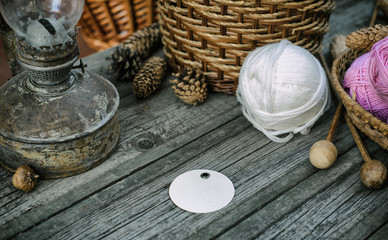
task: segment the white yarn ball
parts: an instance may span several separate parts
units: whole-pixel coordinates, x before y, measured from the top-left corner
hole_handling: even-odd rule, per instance
[[[311,53],[304,49],[293,44],[287,40],[282,40],[281,42],[261,47],[248,54],[241,69],[239,77],[239,84],[236,92],[238,100],[242,105],[243,114],[254,126],[275,142],[285,142],[291,139],[295,133],[307,134],[314,123],[323,113],[328,108],[330,99],[329,94],[329,88],[324,70],[319,62]],[[282,138],[277,136],[288,133],[288,136]]]

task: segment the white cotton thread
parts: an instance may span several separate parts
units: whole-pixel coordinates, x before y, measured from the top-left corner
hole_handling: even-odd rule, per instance
[[[324,71],[319,61],[309,52],[301,47],[295,46],[287,40],[282,40],[281,42],[261,47],[248,54],[240,71],[239,80],[239,84],[236,93],[238,101],[242,104],[242,111],[244,115],[253,125],[256,128],[265,134],[272,141],[281,143],[289,141],[296,133],[307,134],[312,126],[324,112],[328,109],[330,101],[330,94],[326,76]],[[279,136],[286,134],[286,136]]]

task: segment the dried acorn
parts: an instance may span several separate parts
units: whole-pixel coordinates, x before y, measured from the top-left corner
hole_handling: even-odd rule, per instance
[[[112,55],[112,63],[110,69],[117,73],[119,77],[118,81],[130,81],[134,79],[135,75],[139,72],[143,65],[145,61],[150,55],[153,51],[161,45],[161,35],[159,23],[155,23],[142,29],[137,31],[133,34],[126,40],[117,47],[115,51]]]
[[[12,182],[15,187],[26,192],[29,192],[33,190],[36,185],[38,176],[40,175],[36,175],[32,169],[32,168],[26,165],[21,165],[23,166],[18,167],[15,173],[12,178]]]
[[[173,84],[172,88],[174,89],[175,95],[179,98],[184,102],[190,105],[196,105],[204,102],[207,96],[207,85],[205,76],[202,71],[196,68],[181,68],[179,73],[174,75],[176,79],[169,81]]]
[[[136,76],[133,82],[133,90],[134,94],[138,97],[146,97],[148,96],[158,89],[166,75],[167,67],[167,62],[164,58],[158,57],[152,57],[145,62],[144,66]]]

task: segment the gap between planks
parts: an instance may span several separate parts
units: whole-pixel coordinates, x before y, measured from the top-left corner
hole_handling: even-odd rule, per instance
[[[74,229],[71,227],[66,227],[66,229]],[[147,190],[143,190],[146,191],[150,191],[150,189],[145,189]],[[320,126],[317,126],[317,128],[320,128]],[[277,145],[275,145],[279,147],[281,146]],[[322,133],[323,136],[325,133]],[[234,139],[230,140],[230,141],[234,141],[232,140]],[[172,171],[174,170],[170,170],[170,172]],[[192,163],[195,165],[197,164]],[[175,170],[174,173],[172,174],[175,174]],[[39,228],[35,230],[37,230],[40,228],[38,227]],[[327,122],[326,126],[328,124]],[[108,211],[107,214],[109,214]],[[28,234],[31,235],[31,233]],[[301,141],[303,140],[298,140]],[[137,195],[139,194],[134,194]],[[157,181],[156,179],[155,181]],[[249,124],[248,123],[248,125],[249,125]],[[233,128],[232,127],[232,129],[233,129]],[[267,141],[268,143],[268,140]],[[265,143],[265,145],[266,145],[266,144]],[[284,146],[283,145],[283,147],[284,147]],[[164,186],[164,185],[163,184],[163,186]],[[162,188],[163,188],[163,187],[162,186]],[[128,194],[129,194],[129,193],[128,192]],[[111,211],[111,210],[110,209],[110,211]],[[59,217],[59,216],[58,215],[58,217]],[[54,221],[54,220],[53,219],[53,221]]]
[[[185,136],[177,135],[172,139],[163,143],[164,147],[163,151],[159,151],[154,157],[156,149],[152,149],[152,151],[143,153],[141,157],[148,159],[147,154],[152,159],[158,158],[160,155],[158,154],[167,154],[171,151],[178,147],[199,137],[206,133],[210,130],[218,127],[218,125],[229,121],[237,116],[241,116],[240,108],[236,102],[225,108],[218,108],[218,112],[217,109],[214,114],[221,113],[223,109],[228,109],[228,112],[225,114],[219,114],[222,116],[214,116],[210,113],[208,117],[214,118],[210,121],[206,119],[208,118],[204,118],[196,124],[194,129],[186,129]],[[56,207],[52,206],[46,206],[53,212],[47,213],[42,213],[43,210],[37,208],[36,211],[40,211],[43,216],[34,219],[37,219],[33,221],[27,221],[28,226],[24,226],[19,224],[19,230],[12,229],[11,227],[6,228],[6,231],[2,231],[0,234],[8,234],[5,236],[11,236],[15,234],[24,228],[33,226],[36,222],[34,221],[40,222],[39,218],[44,219],[51,215],[62,208],[63,208],[63,204]],[[76,201],[83,198],[81,196],[75,196],[74,193],[64,193],[71,196]],[[217,99],[213,98],[213,104],[218,104],[227,97],[222,97]],[[93,192],[97,192],[100,187],[93,190],[89,189],[84,196],[89,196]],[[30,211],[23,214],[23,218],[26,219],[26,215],[33,214],[34,211]],[[185,107],[188,111],[200,111],[193,108]],[[204,108],[209,108],[211,103],[210,100],[208,105],[204,105]],[[120,170],[114,172],[114,176],[117,176],[119,174]],[[234,102],[236,100],[229,98],[228,102]],[[14,226],[11,221],[8,226]],[[130,163],[124,163],[124,165],[128,165]],[[198,121],[191,120],[193,123]],[[121,173],[125,171],[121,169]],[[108,180],[110,177],[108,173]],[[46,207],[42,205],[43,209]],[[14,219],[20,223],[19,220]],[[71,205],[70,202],[67,206]],[[141,167],[142,165],[136,166]],[[129,169],[131,169],[132,165]],[[87,183],[84,185],[88,185]],[[151,161],[153,160],[146,160]]]

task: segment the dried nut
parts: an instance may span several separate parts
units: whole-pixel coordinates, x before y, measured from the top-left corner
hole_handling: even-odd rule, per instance
[[[13,176],[12,181],[13,185],[17,188],[26,192],[29,192],[33,190],[36,185],[38,176],[34,172],[29,166],[25,165],[19,167],[18,168]]]

